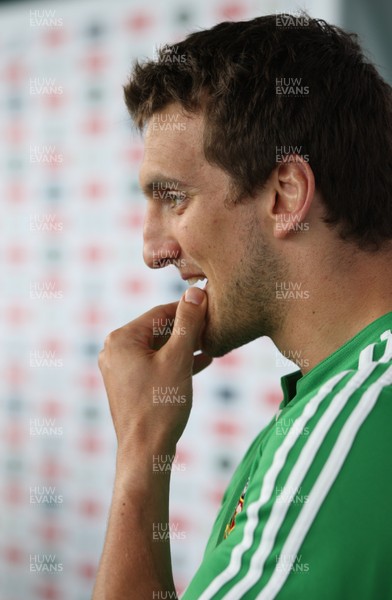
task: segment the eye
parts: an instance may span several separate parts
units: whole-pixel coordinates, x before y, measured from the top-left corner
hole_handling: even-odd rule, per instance
[[[175,191],[169,191],[165,194],[167,202],[169,203],[170,208],[177,208],[182,205],[185,201],[187,197],[186,192],[177,190]]]

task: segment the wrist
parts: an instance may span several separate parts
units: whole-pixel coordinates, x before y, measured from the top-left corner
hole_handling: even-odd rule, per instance
[[[125,486],[127,488],[135,486],[150,488],[159,485],[158,481],[162,479],[170,480],[171,471],[176,452],[176,444],[157,445],[128,443],[119,445],[116,458],[116,484]]]

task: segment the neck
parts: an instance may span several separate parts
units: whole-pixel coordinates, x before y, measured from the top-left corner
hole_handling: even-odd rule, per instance
[[[312,273],[311,277],[304,276],[305,269],[297,269],[297,277],[291,280],[301,283],[299,294],[292,290],[291,296],[286,292],[288,307],[281,330],[274,337],[274,341],[281,352],[287,357],[297,363],[303,374],[309,371],[348,341],[370,323],[392,310],[392,280],[388,275],[391,269],[391,254],[379,253],[374,254],[357,251],[356,256],[349,259],[345,256],[345,262],[336,258],[329,260],[326,256],[317,268],[310,269]],[[305,264],[305,257],[296,264]]]

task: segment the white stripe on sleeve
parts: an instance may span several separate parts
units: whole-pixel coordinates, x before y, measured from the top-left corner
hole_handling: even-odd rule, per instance
[[[281,494],[274,502],[270,515],[262,532],[260,543],[250,562],[248,573],[224,596],[224,600],[239,600],[262,576],[265,562],[274,546],[277,534],[291,505],[293,494],[297,491],[306,475],[322,443],[336,419],[347,403],[352,394],[358,389],[371,374],[377,364],[371,364],[366,368],[356,373],[333,399],[325,412],[320,418],[301,451],[299,456],[289,476]]]
[[[282,555],[288,559],[283,561],[284,568],[276,569],[267,584],[258,596],[256,600],[273,600],[281,589],[289,574],[292,565],[305,537],[315,518],[326,496],[333,484],[352,446],[356,436],[361,426],[374,407],[384,386],[392,384],[392,367],[389,367],[378,380],[371,385],[363,394],[360,401],[347,420],[341,431],[328,459],[320,473],[309,495],[307,502],[303,507],[292,528],[282,549]]]
[[[210,584],[204,591],[198,600],[210,600],[220,590],[222,586],[233,578],[240,571],[241,565],[241,559],[244,553],[252,546],[253,540],[254,532],[258,524],[258,514],[260,507],[268,501],[272,494],[276,483],[276,479],[284,466],[288,455],[290,451],[300,436],[304,428],[308,422],[314,415],[317,409],[321,403],[348,372],[344,371],[333,377],[324,384],[317,393],[306,405],[301,415],[295,422],[280,446],[275,453],[273,461],[264,478],[259,499],[250,504],[246,512],[247,520],[244,530],[244,534],[242,542],[233,548],[229,564]]]

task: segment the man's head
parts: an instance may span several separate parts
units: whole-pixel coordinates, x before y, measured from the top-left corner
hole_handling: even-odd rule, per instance
[[[273,337],[288,315],[285,306],[276,301],[276,283],[292,275],[295,259],[297,271],[332,239],[339,250],[345,243],[349,257],[355,245],[374,251],[392,238],[392,107],[391,90],[363,56],[355,38],[322,21],[307,19],[307,27],[293,28],[278,27],[275,15],[237,23],[222,23],[209,30],[191,34],[181,43],[161,49],[158,60],[136,65],[125,91],[127,107],[140,130],[147,125],[145,154],[140,179],[150,201],[145,224],[145,260],[152,267],[174,262],[184,276],[208,276],[209,311],[202,345],[216,356],[264,334]]]

